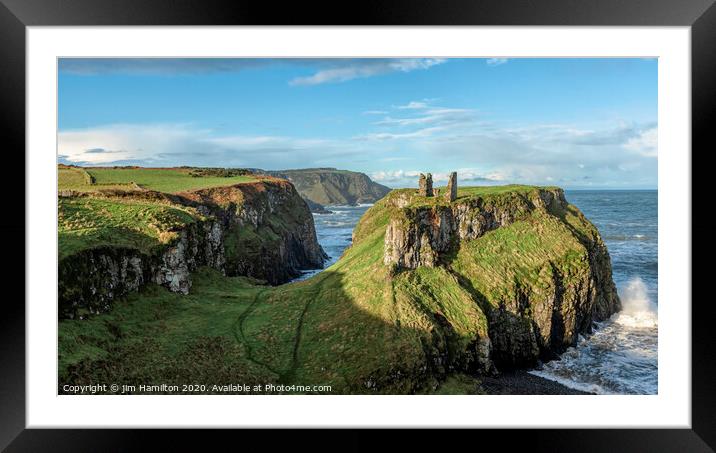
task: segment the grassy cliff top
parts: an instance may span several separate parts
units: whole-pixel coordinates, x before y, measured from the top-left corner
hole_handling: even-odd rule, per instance
[[[561,190],[555,186],[537,186],[510,184],[512,185],[488,186],[458,186],[457,198],[456,202],[465,201],[472,199],[496,199],[518,195],[526,195],[533,194],[540,190]],[[448,189],[444,186],[434,186],[441,191],[438,196],[428,197],[417,196],[417,189],[393,189],[387,197],[393,200],[400,198],[411,200],[405,207],[416,207],[438,205],[448,205],[449,203],[444,197]]]
[[[85,197],[60,198],[58,202],[58,252],[59,260],[86,249],[105,246],[134,248],[149,254],[154,248],[171,242],[178,237],[178,232],[185,226],[203,218],[192,209],[153,202],[125,199],[104,199]]]
[[[244,202],[245,193],[257,193],[265,189],[265,182],[271,181],[275,184],[290,184],[284,180],[242,174],[243,170],[206,168],[85,168],[60,165],[58,169],[59,191],[80,192],[58,198],[58,243],[60,259],[87,249],[105,246],[134,248],[144,253],[150,253],[170,243],[178,236],[178,232],[187,225],[204,218],[193,209],[173,200],[171,194],[179,193],[185,200],[201,201],[206,191],[212,192],[208,197],[217,204],[233,202],[239,204]],[[232,187],[240,184],[243,189],[236,191]]]
[[[58,189],[88,192],[106,189],[146,189],[169,193],[176,193],[188,191],[229,185],[260,180],[262,178],[248,174],[232,174],[231,170],[188,168],[141,168],[135,167],[113,168],[88,168],[60,166],[58,170]]]

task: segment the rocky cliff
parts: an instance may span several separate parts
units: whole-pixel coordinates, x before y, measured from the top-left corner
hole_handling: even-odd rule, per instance
[[[322,207],[326,205],[356,205],[362,203],[373,203],[385,196],[391,189],[373,181],[363,173],[327,168],[310,169],[271,171],[256,170],[256,171],[287,179],[293,183],[302,197],[308,201],[313,212],[321,212]]]
[[[147,283],[155,283],[163,286],[173,292],[187,294],[191,286],[191,272],[202,266],[210,266],[220,270],[224,268],[224,252],[222,242],[223,229],[220,223],[215,221],[192,223],[180,232],[177,239],[165,247],[159,247],[152,253],[128,247],[108,245],[86,249],[60,260],[58,271],[58,289],[59,317],[73,319],[89,314],[94,314],[110,310],[112,302],[117,298],[139,289]]]
[[[489,359],[500,368],[531,366],[539,359],[548,360],[576,343],[579,335],[591,332],[593,321],[603,321],[621,308],[612,277],[610,260],[606,247],[597,231],[576,208],[567,202],[560,188],[531,188],[481,196],[462,196],[452,203],[416,196],[413,190],[396,193],[386,202],[394,209],[385,231],[383,263],[397,272],[422,268],[442,267],[455,278],[455,282],[471,294],[487,319],[489,342]]]
[[[225,268],[228,276],[243,275],[265,280],[274,285],[284,283],[298,276],[301,269],[313,269],[321,267],[327,256],[317,241],[313,218],[307,205],[290,182],[278,178],[269,182],[264,182],[199,190],[182,194],[186,199],[198,203],[199,211],[220,220],[225,229],[224,246],[226,261]]]
[[[460,241],[476,239],[487,232],[510,224],[517,220],[525,218],[537,209],[557,214],[564,212],[567,205],[562,189],[544,189],[526,194],[517,192],[509,193],[502,197],[464,197],[459,201],[447,203],[418,196],[410,191],[403,191],[390,198],[388,205],[399,208],[391,218],[385,233],[385,244],[384,263],[399,268],[416,268],[420,266],[433,267],[439,263],[441,255],[459,247]]]
[[[159,284],[174,292],[187,294],[191,287],[191,273],[201,266],[209,266],[229,276],[249,276],[274,284],[284,283],[301,274],[299,270],[322,267],[326,256],[317,241],[312,216],[307,206],[290,183],[284,180],[275,179],[200,190],[171,195],[152,191],[108,191],[91,195],[70,194],[80,205],[102,199],[101,213],[93,204],[90,217],[111,212],[109,225],[85,230],[100,230],[96,235],[100,239],[63,255],[62,247],[65,242],[73,246],[84,233],[82,228],[76,228],[60,238],[61,254],[59,265],[59,314],[61,318],[77,318],[86,313],[99,313],[110,309],[112,301],[151,282]],[[138,215],[155,206],[162,207],[161,215],[148,222],[148,228],[159,231],[153,242],[146,232],[133,242],[123,239],[130,233],[136,236],[140,227],[130,224],[118,226],[119,214],[112,210],[114,205],[124,208],[135,203],[138,207],[133,215]],[[166,210],[180,210],[188,219],[178,223],[174,221],[162,226],[159,219],[170,215]],[[60,204],[60,217],[65,209],[74,215],[79,207]]]

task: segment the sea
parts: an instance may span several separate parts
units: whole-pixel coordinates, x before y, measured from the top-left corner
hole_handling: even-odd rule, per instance
[[[657,191],[565,191],[567,200],[578,207],[599,230],[610,254],[614,279],[624,309],[608,320],[596,324],[592,334],[579,337],[578,345],[567,350],[559,359],[542,364],[530,373],[557,382],[574,389],[600,394],[658,394],[657,336],[658,330],[658,282]],[[352,232],[359,219],[372,204],[363,204],[356,206],[328,206],[329,214],[313,214],[318,240],[330,258],[325,267],[336,262],[351,243]],[[322,269],[306,270],[299,279],[310,278]]]

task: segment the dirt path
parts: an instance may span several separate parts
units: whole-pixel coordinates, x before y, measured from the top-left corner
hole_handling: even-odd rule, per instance
[[[297,324],[292,347],[291,363],[286,370],[279,370],[274,368],[268,363],[254,356],[254,351],[247,338],[244,329],[244,323],[251,315],[255,310],[265,294],[273,289],[269,287],[258,292],[251,303],[237,318],[232,327],[233,334],[236,341],[244,346],[247,352],[247,357],[250,361],[267,369],[278,376],[278,382],[285,384],[293,381],[299,364],[298,353],[301,341],[304,320],[307,312],[311,304],[321,291],[322,285],[322,281],[317,283],[312,297],[308,299],[301,313]]]
[[[246,348],[248,360],[256,364],[264,367],[276,375],[281,376],[281,372],[275,369],[269,364],[254,357],[253,353],[253,349],[247,339],[244,332],[244,322],[256,308],[262,297],[271,288],[267,288],[258,292],[251,303],[238,317],[232,326],[233,335],[238,343],[243,345]]]

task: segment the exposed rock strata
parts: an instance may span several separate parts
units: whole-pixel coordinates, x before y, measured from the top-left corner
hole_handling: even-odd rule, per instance
[[[283,180],[276,179],[270,183],[266,182],[200,190],[183,195],[190,200],[200,203],[199,209],[221,220],[225,229],[226,275],[244,275],[265,280],[272,284],[282,284],[299,275],[301,269],[321,268],[327,256],[317,241],[313,218],[305,202],[299,195],[292,184]]]

